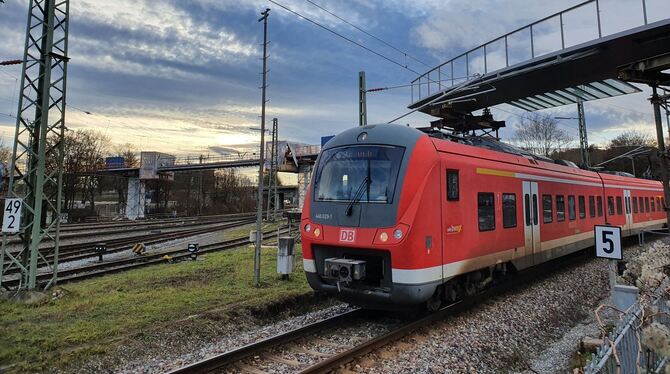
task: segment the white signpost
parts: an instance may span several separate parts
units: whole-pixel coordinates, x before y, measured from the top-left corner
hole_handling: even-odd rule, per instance
[[[596,257],[609,259],[609,278],[612,295],[615,289],[616,283],[616,260],[622,260],[622,255],[621,232],[621,227],[615,226],[605,226],[597,225],[594,228],[595,236]]]
[[[22,198],[6,198],[3,218],[2,233],[15,233],[19,232],[21,216]]]
[[[615,226],[604,226],[596,225],[594,229],[595,231],[595,238],[596,256],[600,258],[607,258],[613,260],[622,260],[621,229],[621,227]]]

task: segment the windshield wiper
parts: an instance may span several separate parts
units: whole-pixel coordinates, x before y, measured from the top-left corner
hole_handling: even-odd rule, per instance
[[[356,203],[362,198],[364,192],[366,192],[371,181],[370,177],[366,176],[361,183],[358,188],[354,196],[349,203],[345,211],[345,215],[349,216],[352,214],[353,206]]]

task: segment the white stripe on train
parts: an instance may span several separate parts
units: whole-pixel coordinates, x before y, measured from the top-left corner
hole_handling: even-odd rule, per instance
[[[424,284],[459,275],[473,263],[485,263],[487,267],[494,263],[506,262],[515,258],[515,252],[518,249],[509,249],[474,258],[436,266],[427,268],[415,269],[402,269],[392,268],[392,275],[393,283],[406,284]],[[550,250],[569,242],[574,242],[592,237],[594,233],[590,231],[558,239],[542,242],[542,251]],[[314,259],[303,259],[303,267],[305,272],[316,273],[317,271]],[[663,223],[665,219],[634,223],[632,228],[638,228],[655,225]]]

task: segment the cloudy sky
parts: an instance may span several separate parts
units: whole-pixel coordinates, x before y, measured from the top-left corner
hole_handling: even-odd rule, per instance
[[[281,138],[317,144],[321,136],[334,134],[357,124],[357,74],[366,70],[368,87],[406,85],[418,75],[410,70],[422,72],[471,48],[521,26],[580,2],[576,0],[311,0],[317,4],[382,39],[395,49],[358,31],[305,0],[279,0],[284,5],[402,65],[407,64],[408,70],[338,37],[264,0],[163,0],[71,0],[67,125],[74,129],[86,128],[99,130],[117,144],[129,143],[137,150],[155,150],[178,154],[215,153],[223,149],[250,149],[259,135],[248,128],[259,124],[262,26],[258,21],[259,11],[270,7],[269,32],[268,118],[279,117]],[[651,132],[653,118],[646,88],[642,93],[585,104],[591,143],[602,143],[628,128]],[[0,7],[0,60],[22,59],[28,0],[6,0]],[[0,132],[6,145],[12,140],[20,71],[20,66],[1,66],[0,71]],[[402,88],[368,95],[368,123],[382,123],[405,113],[410,100],[410,89]],[[641,24],[640,0],[601,0],[601,16],[606,24],[605,34]],[[651,22],[670,16],[668,0],[646,0]],[[572,43],[589,39],[592,31],[582,23],[589,16],[574,14]],[[513,128],[523,111],[504,105],[492,113]],[[400,122],[424,127],[432,117],[415,113]],[[576,107],[554,109],[559,116],[576,116]],[[576,121],[565,120],[560,125],[576,137]],[[502,132],[503,138],[513,133],[508,130]]]

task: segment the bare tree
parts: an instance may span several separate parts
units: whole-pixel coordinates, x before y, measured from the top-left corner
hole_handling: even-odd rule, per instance
[[[625,147],[644,146],[655,147],[656,143],[651,136],[647,133],[635,130],[629,130],[620,134],[614,138],[610,141],[609,148],[621,147]]]
[[[118,145],[114,147],[114,152],[116,156],[124,157],[124,167],[129,168],[139,167],[139,159],[137,153],[133,150],[133,146],[127,142],[126,144]]]
[[[523,149],[534,154],[548,156],[555,152],[560,151],[568,147],[575,139],[564,130],[558,127],[558,122],[550,115],[536,113],[532,113],[522,118],[515,128],[515,133],[511,140],[514,144]]]
[[[108,150],[110,141],[107,137],[98,132],[91,130],[75,130],[66,132],[64,139],[63,180],[63,196],[65,209],[72,209],[77,198],[81,198],[81,202],[89,202],[91,211],[95,208],[95,193],[99,189],[98,178],[95,172],[104,167],[104,156]],[[55,168],[57,160],[51,159],[48,168]]]

